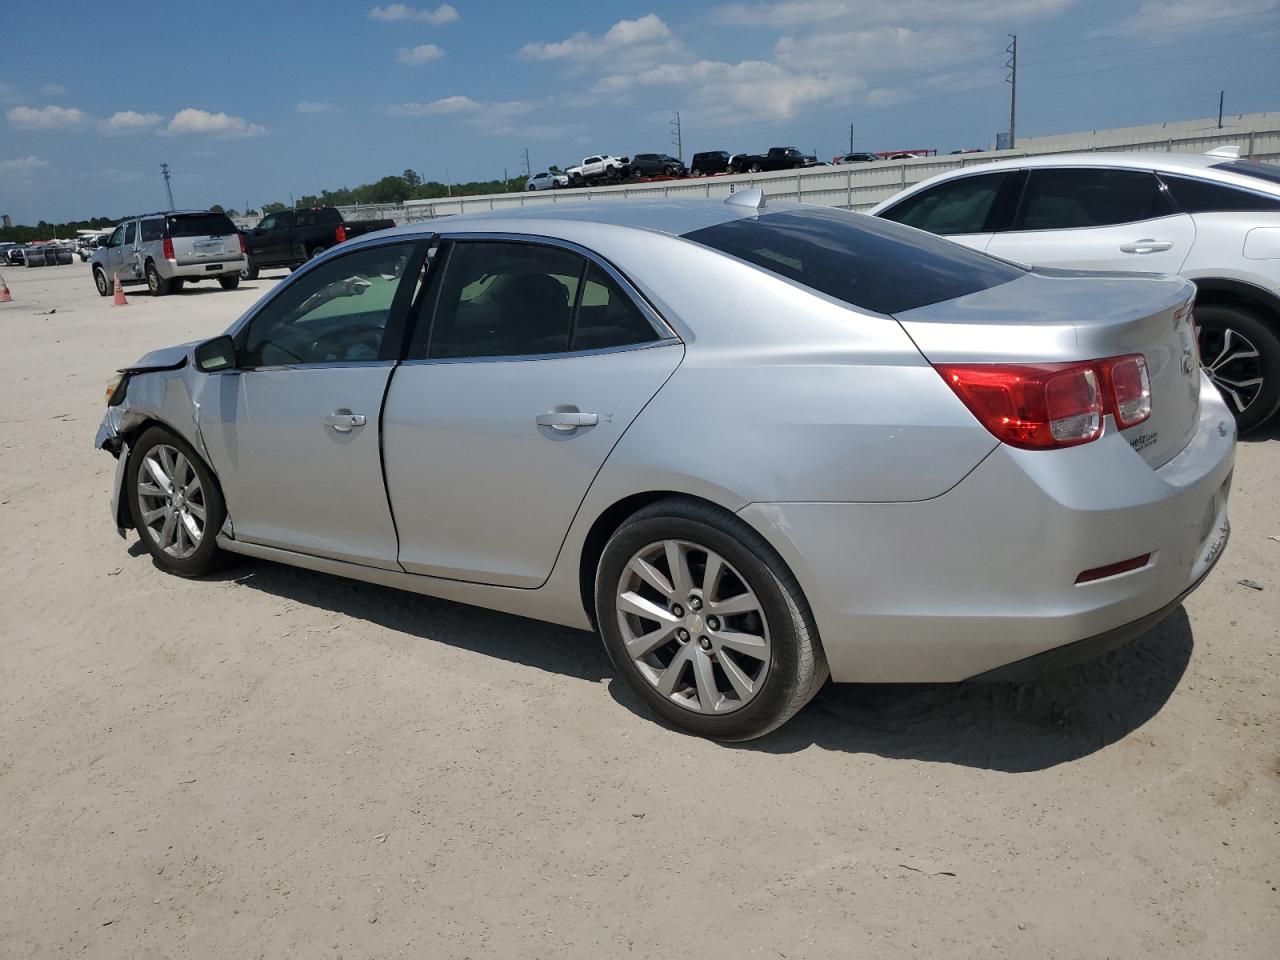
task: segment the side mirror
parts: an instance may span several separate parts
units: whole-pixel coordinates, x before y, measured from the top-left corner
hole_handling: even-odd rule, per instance
[[[237,363],[236,351],[233,339],[228,335],[222,335],[199,345],[195,350],[194,354],[196,368],[205,373],[214,373],[236,368]]]

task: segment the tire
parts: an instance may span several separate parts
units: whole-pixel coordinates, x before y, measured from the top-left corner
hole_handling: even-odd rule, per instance
[[[690,176],[694,178],[701,178],[703,175],[702,171],[698,168],[694,167],[690,172]]]
[[[223,276],[218,278],[218,282],[223,290],[234,290],[238,288],[240,281],[239,275],[231,275],[229,276]]]
[[[634,514],[608,539],[596,571],[595,598],[599,629],[613,665],[635,694],[668,724],[690,733],[726,742],[758,738],[779,727],[806,704],[829,674],[810,610],[793,575],[763,537],[739,518],[710,504],[683,496],[658,501]],[[624,628],[632,639],[657,632],[664,624],[619,609],[619,595],[640,596],[649,606],[681,617],[667,621],[666,641],[638,660],[628,652]],[[689,571],[688,598],[678,589],[660,591],[631,564],[635,557],[648,555],[660,583],[679,588],[667,558],[674,542]],[[722,562],[722,574],[702,605],[702,582],[714,553]],[[717,626],[712,592],[721,602],[750,600],[750,611],[725,613]],[[719,639],[733,637],[739,643],[752,634],[754,655],[745,654]],[[746,695],[730,678],[729,667],[750,688]],[[670,693],[658,690],[664,679],[672,689]]]
[[[105,297],[111,296],[114,288],[110,280],[106,277],[105,272],[101,267],[95,267],[93,271],[95,285],[100,296]]]
[[[326,252],[327,248],[323,246],[319,246],[312,249],[309,255],[309,259],[316,259],[324,253]]]
[[[259,276],[259,269],[256,263],[251,258],[246,255],[246,265],[239,273],[240,278],[244,280],[253,281],[257,280]]]
[[[749,173],[757,174],[761,172],[761,169],[759,163],[752,163],[749,168]]]
[[[1244,433],[1260,426],[1272,417],[1280,406],[1280,339],[1276,327],[1263,321],[1257,314],[1245,308],[1223,305],[1208,304],[1194,308],[1194,318],[1197,327],[1201,364],[1219,390],[1236,419],[1239,432]],[[1262,384],[1250,383],[1261,377]]]
[[[639,169],[633,167],[631,171],[631,178],[636,181],[641,180],[644,176],[643,172]]]
[[[184,288],[187,281],[182,278],[174,278],[169,281],[170,291],[174,293],[181,292]]]
[[[151,295],[159,297],[167,295],[170,291],[170,282],[160,276],[154,262],[148,261],[145,268],[145,278]]]
[[[199,577],[217,570],[229,561],[230,555],[217,546],[215,538],[226,517],[225,505],[219,488],[211,472],[187,442],[165,427],[154,426],[144,431],[131,451],[126,469],[127,496],[135,528],[157,566],[166,572],[185,577]],[[180,489],[190,494],[190,500],[179,498],[175,514],[174,502],[166,496],[157,476],[144,465],[151,456],[167,479],[177,476]],[[190,518],[200,531],[199,540],[193,540],[186,519]],[[197,507],[206,514],[201,524],[196,513]],[[162,545],[171,538],[168,550]],[[178,457],[188,464],[184,468]],[[172,523],[172,534],[166,533]]]

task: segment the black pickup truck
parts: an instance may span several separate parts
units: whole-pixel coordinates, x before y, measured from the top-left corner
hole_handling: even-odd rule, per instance
[[[312,208],[282,211],[267,215],[251,230],[244,232],[244,243],[248,261],[241,278],[252,280],[257,278],[260,270],[273,267],[296,267],[333,246],[360,235],[396,226],[393,220],[345,221],[340,211],[333,207]]]
[[[771,147],[766,154],[737,154],[731,159],[732,172],[738,173],[749,172],[753,173],[791,169],[795,169],[812,166],[817,163],[816,157],[802,153],[794,147]]]

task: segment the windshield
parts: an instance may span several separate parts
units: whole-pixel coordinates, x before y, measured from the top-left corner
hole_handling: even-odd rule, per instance
[[[236,232],[236,228],[226,215],[213,213],[200,213],[202,214],[176,215],[168,217],[169,235],[174,238],[181,237],[217,236],[229,235]]]
[[[1245,160],[1235,160],[1229,162],[1212,165],[1214,169],[1219,169],[1244,175],[1276,184],[1280,184],[1280,166]]]
[[[738,219],[685,234],[685,239],[704,244],[851,305],[883,314],[893,314],[956,298],[1014,280],[1024,274],[1024,269],[920,231],[870,216],[829,209],[813,209]]]

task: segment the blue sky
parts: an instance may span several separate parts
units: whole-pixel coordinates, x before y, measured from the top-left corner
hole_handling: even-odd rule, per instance
[[[847,145],[852,122],[856,149],[985,147],[1008,123],[1008,86],[1002,82],[1006,33],[1017,32],[1020,46],[1019,134],[1024,136],[1212,115],[1219,89],[1226,89],[1228,113],[1280,110],[1280,0],[750,0],[738,3],[617,2],[375,4],[331,1],[200,4],[130,0],[115,23],[77,12],[78,5],[8,4],[0,20],[0,210],[19,223],[125,213],[164,206],[159,162],[171,164],[178,205],[240,208],[376,179],[411,167],[429,179],[491,179],[520,170],[525,146],[535,168],[571,162],[589,152],[670,151],[670,112],[682,112],[685,156],[702,149],[753,150],[789,143],[828,158]]]

